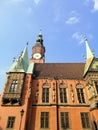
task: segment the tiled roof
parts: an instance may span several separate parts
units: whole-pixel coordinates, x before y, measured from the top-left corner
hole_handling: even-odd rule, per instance
[[[40,63],[36,63],[34,67],[34,77],[37,78],[56,78],[54,77],[58,78],[73,79],[83,79],[84,65],[86,64],[82,63],[42,63],[44,64]]]

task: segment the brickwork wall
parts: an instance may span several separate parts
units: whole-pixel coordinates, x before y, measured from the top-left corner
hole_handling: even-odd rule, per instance
[[[14,130],[19,130],[20,124],[21,119],[20,112],[23,108],[24,112],[24,114],[22,120],[21,126],[21,130],[26,130],[25,126],[26,128],[27,113],[29,94],[29,90],[31,79],[31,75],[26,75],[24,82],[24,84],[22,92],[22,105],[20,106],[2,106],[2,97],[1,95],[0,102],[0,130],[6,130],[8,118],[10,116],[14,116],[15,118]]]

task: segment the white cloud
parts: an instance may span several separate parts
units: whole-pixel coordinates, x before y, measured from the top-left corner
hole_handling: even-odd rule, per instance
[[[79,43],[80,44],[82,44],[84,42],[84,38],[82,34],[78,32],[75,32],[72,36],[72,38],[76,39]]]
[[[79,22],[80,18],[76,17],[77,16],[73,16],[69,18],[66,22],[66,24],[74,24]]]
[[[98,11],[98,0],[93,0],[94,4],[94,8],[93,6],[94,11]]]
[[[91,2],[93,5],[92,7],[94,8],[90,11],[93,12],[98,11],[98,0],[85,0],[84,4],[88,6]]]
[[[41,0],[34,0],[34,2],[37,6]]]
[[[66,24],[74,24],[79,22],[80,20],[79,14],[74,10],[72,10],[69,15],[70,15],[68,19],[66,20]]]

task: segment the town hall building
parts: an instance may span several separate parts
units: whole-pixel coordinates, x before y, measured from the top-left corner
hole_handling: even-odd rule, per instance
[[[89,46],[87,38],[85,39],[86,47],[86,63],[45,63],[45,51],[46,49],[43,42],[43,38],[42,34],[39,34],[35,44],[32,48],[32,56],[29,60],[28,55],[28,43],[19,56],[12,64],[9,69],[6,73],[6,78],[5,82],[0,98],[0,130],[98,130],[98,59],[92,52]]]

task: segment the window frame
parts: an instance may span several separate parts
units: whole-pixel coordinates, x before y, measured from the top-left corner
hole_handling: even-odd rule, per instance
[[[49,84],[48,83],[44,83],[42,89],[42,103],[49,103],[50,101],[50,93]]]
[[[91,128],[90,123],[90,119],[89,112],[80,112],[81,122],[82,127],[83,129],[87,129]]]
[[[18,80],[16,79],[12,80],[12,81],[11,85],[9,89],[9,93],[17,93],[18,84]]]
[[[64,83],[60,83],[59,87],[59,91],[60,103],[67,103],[68,102],[67,99],[67,91],[66,87]]]
[[[13,129],[14,128],[15,120],[16,117],[14,116],[9,116],[7,122],[6,128],[9,129]]]
[[[85,94],[84,91],[83,86],[79,85],[77,85],[76,88],[77,98],[79,103],[81,104],[85,104],[86,102]]]
[[[41,112],[40,115],[40,128],[43,129],[48,129],[49,127],[49,121],[50,117],[49,116],[49,112]],[[42,116],[42,114],[43,114],[43,115]]]
[[[69,112],[60,112],[60,125],[61,129],[70,129],[70,117]],[[65,121],[65,125],[64,123]],[[67,126],[67,127],[66,128],[66,126]]]

